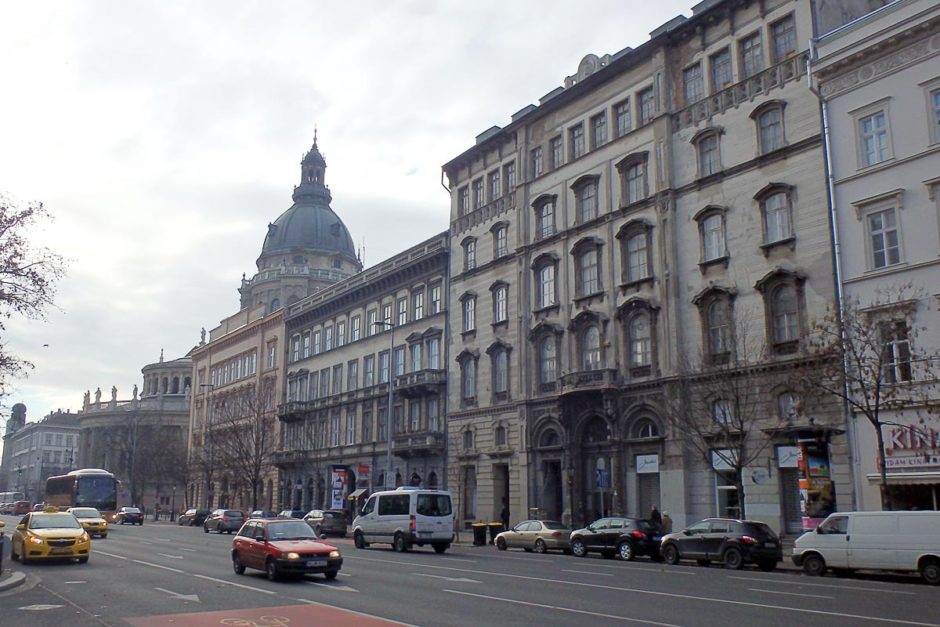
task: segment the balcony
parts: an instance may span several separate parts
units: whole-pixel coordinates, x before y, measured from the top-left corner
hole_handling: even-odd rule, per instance
[[[395,377],[395,390],[403,397],[408,398],[412,398],[440,393],[440,389],[446,382],[446,370],[435,370],[425,369],[415,372],[409,373]]]
[[[456,235],[474,226],[485,223],[494,218],[513,209],[514,207],[514,194],[511,192],[458,218],[453,224],[451,228],[451,234]]]
[[[696,125],[730,109],[752,101],[756,96],[768,94],[772,89],[781,87],[787,83],[802,79],[805,75],[809,52],[796,54],[756,74],[723,89],[678,111],[673,117],[674,131]]]
[[[445,447],[445,438],[443,433],[423,431],[415,433],[403,434],[399,434],[394,437],[393,446],[393,451],[396,456],[403,458],[407,458],[426,457],[443,454]]]
[[[282,421],[293,421],[303,419],[307,411],[312,408],[310,401],[291,401],[278,405],[277,411],[277,418]]]
[[[309,452],[305,450],[278,450],[272,456],[272,461],[274,465],[284,465],[306,461]]]
[[[616,387],[619,382],[619,378],[617,370],[613,369],[596,369],[598,370],[581,371],[563,375],[560,380],[561,384],[561,394],[568,394],[589,391],[599,391]]]

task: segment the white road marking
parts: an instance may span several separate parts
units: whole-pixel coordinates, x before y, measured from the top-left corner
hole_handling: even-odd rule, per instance
[[[441,579],[454,582],[477,583],[482,583],[479,581],[467,578],[449,577],[444,576],[427,574],[423,573],[412,573],[413,576],[425,577],[430,578]]]
[[[48,604],[36,604],[18,608],[19,610],[34,611],[39,611],[55,609],[64,607],[64,605]]]
[[[200,574],[194,574],[191,576],[220,584],[228,585],[271,595],[276,595],[276,592],[236,583],[218,579]]]
[[[95,554],[101,554],[110,557],[123,560],[127,560],[128,558],[124,556],[119,555],[110,553],[97,549],[95,549]]]
[[[562,569],[561,573],[562,572],[577,573],[582,574],[586,574],[594,576],[601,576],[614,577],[614,574],[606,573],[596,573],[591,571],[587,571],[573,570]]]
[[[172,539],[164,538],[158,538],[157,540],[161,542],[170,542],[171,540]]]
[[[485,599],[510,603],[514,605],[521,605],[544,608],[575,613],[604,618],[630,622],[634,622],[665,627],[680,627],[674,624],[658,622],[650,620],[626,617],[582,610],[560,606],[550,605],[498,597],[445,589],[444,591],[455,594]]]
[[[815,598],[828,599],[832,600],[836,597],[830,596],[809,594],[803,593],[796,593],[780,591],[776,591],[763,589],[758,589],[750,588],[747,590],[752,591],[773,594],[775,594]]]
[[[405,627],[417,627],[414,625],[405,623],[389,618],[345,608],[339,608],[309,599],[297,598],[295,600],[303,603],[325,607],[335,610],[336,609],[340,609],[345,612],[373,619],[376,619],[390,623],[401,625]]]
[[[729,576],[730,579],[742,580],[751,582],[758,581],[779,584],[818,587],[827,588],[853,590],[857,591],[907,595],[916,596],[917,593],[908,591],[888,590],[877,588],[855,587],[857,586],[831,584],[813,583],[798,581],[787,581],[783,579],[757,578],[733,576]]]
[[[422,564],[423,568],[428,568],[509,578],[559,584],[565,586],[573,586],[593,588],[689,600],[697,600],[706,602],[777,610],[839,617],[894,624],[914,625],[922,627],[940,627],[940,623],[930,623],[898,619],[859,615],[830,611],[772,605],[728,599],[692,595],[606,585],[593,583],[579,582],[497,572],[455,568]],[[345,559],[368,561],[400,565],[397,561],[357,557],[348,557]]]
[[[443,557],[442,560],[469,563],[477,563],[477,560],[465,559],[458,558],[452,557]]]
[[[168,554],[158,553],[158,555],[169,558],[176,559],[184,559],[183,556]]]
[[[68,584],[83,584],[87,582],[85,581],[66,581],[63,583]]]
[[[198,595],[194,594],[188,595],[171,591],[163,588],[155,587],[155,590],[161,591],[170,595],[175,599],[185,601],[200,602]]]
[[[190,552],[196,552],[198,551],[194,549],[184,548],[180,547],[179,550]]]
[[[338,591],[358,593],[358,590],[348,586],[343,585],[329,584],[321,582],[311,581],[306,581],[308,584],[326,588]]]
[[[657,568],[656,566],[652,565],[648,568],[640,566],[630,566],[625,564],[619,565],[593,564],[595,567],[619,570],[627,570],[640,571],[650,573],[689,575],[694,576],[698,573],[686,570],[669,568],[667,569],[661,567]]]
[[[183,574],[185,571],[161,565],[148,562],[141,560],[137,560],[135,559],[131,561],[139,564],[148,566],[160,569],[166,570],[180,574]]]

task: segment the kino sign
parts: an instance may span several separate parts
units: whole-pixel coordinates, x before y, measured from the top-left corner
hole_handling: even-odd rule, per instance
[[[885,458],[885,467],[897,469],[914,468],[924,468],[940,466],[940,431],[930,428],[907,426],[909,427],[896,427],[889,432],[886,444],[886,451],[890,456]]]

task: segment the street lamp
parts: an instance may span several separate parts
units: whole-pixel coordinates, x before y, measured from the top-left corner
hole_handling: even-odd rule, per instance
[[[204,438],[202,444],[207,452],[206,475],[206,483],[205,504],[206,509],[211,509],[210,493],[212,477],[212,473],[214,464],[212,446],[212,440],[209,433],[211,418],[211,392],[214,390],[215,384],[200,383],[199,388],[208,388],[205,405],[206,409],[205,414],[205,422],[203,432]]]
[[[175,503],[176,487],[175,482],[172,487],[172,497],[170,515],[170,520],[172,523],[175,519]]]
[[[392,467],[392,455],[393,437],[392,433],[393,423],[393,368],[394,338],[394,324],[390,321],[373,322],[374,326],[380,325],[389,329],[390,333],[390,348],[388,356],[388,407],[386,420],[387,436],[386,469],[385,474],[384,489],[390,489],[390,481],[395,481],[391,479]]]

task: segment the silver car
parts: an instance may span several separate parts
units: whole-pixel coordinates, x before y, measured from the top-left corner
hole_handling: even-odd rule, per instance
[[[558,521],[550,521],[528,520],[520,523],[512,528],[497,535],[495,540],[495,544],[498,550],[505,550],[509,548],[521,548],[528,552],[544,553],[549,550],[560,550],[567,554],[570,550],[569,540],[572,530]]]

